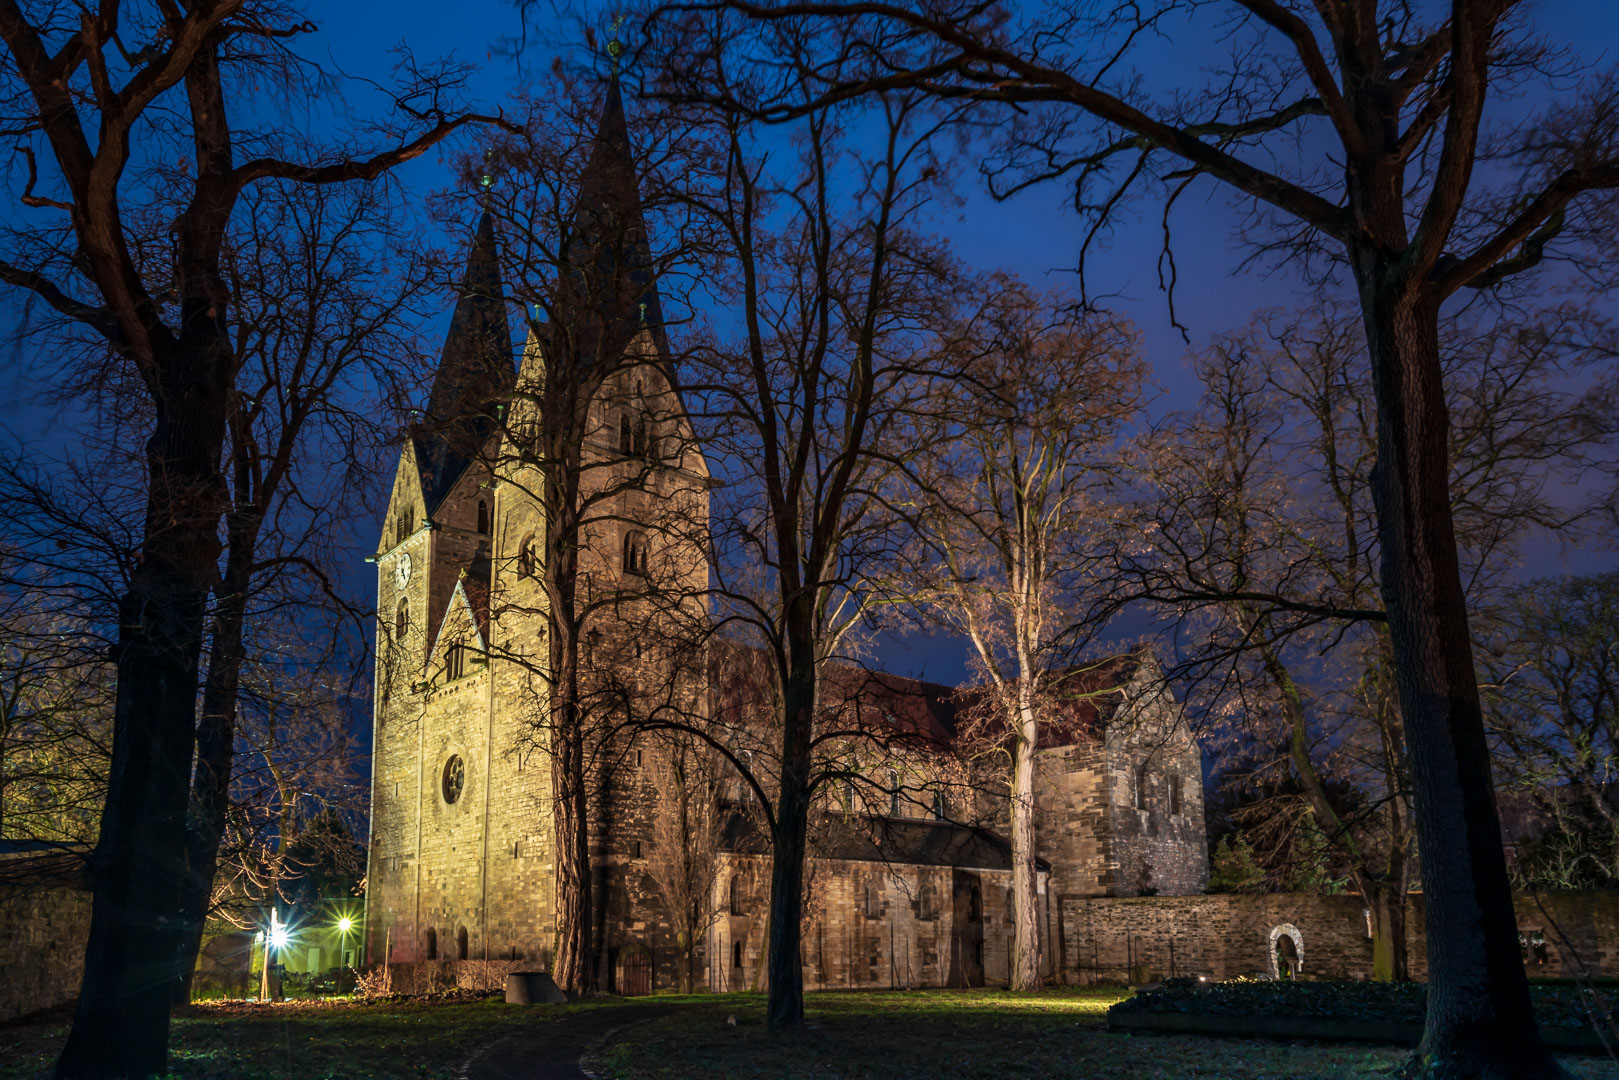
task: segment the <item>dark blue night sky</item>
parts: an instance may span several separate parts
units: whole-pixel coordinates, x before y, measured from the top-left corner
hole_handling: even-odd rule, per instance
[[[451,53],[480,67],[472,88],[482,106],[496,106],[533,74],[548,79],[554,48],[536,43],[514,55],[512,46],[524,30],[511,0],[347,0],[308,7],[319,28],[301,47],[304,54],[352,77],[342,84],[351,115],[303,117],[311,131],[331,130],[379,111],[385,104],[366,81],[387,82],[393,47],[403,44],[423,58]],[[1179,273],[1177,312],[1197,347],[1213,334],[1242,327],[1260,309],[1298,304],[1304,293],[1297,280],[1284,273],[1265,276],[1240,269],[1246,251],[1236,233],[1238,218],[1228,192],[1212,181],[1181,202],[1172,220]],[[966,205],[938,223],[965,260],[982,268],[1007,269],[1031,281],[1067,285],[1081,236],[1081,223],[1067,206],[1068,189],[1054,182],[1000,204],[989,198],[977,176],[963,169]],[[1157,279],[1161,239],[1157,203],[1149,198],[1090,264],[1090,285],[1137,324],[1157,382],[1164,390],[1157,407],[1172,408],[1190,403],[1185,341],[1173,325]],[[1535,23],[1550,41],[1570,44],[1582,61],[1600,66],[1619,62],[1619,0],[1545,0],[1535,8]],[[0,420],[14,435],[31,440],[49,427],[55,406],[30,401],[29,357],[6,355],[0,389],[8,401]],[[954,682],[963,675],[958,644],[917,642],[913,649],[897,642],[884,650],[879,662],[896,670]],[[1218,58],[1204,34],[1183,34],[1161,43],[1144,56],[1145,73],[1152,82],[1192,71]],[[447,156],[434,152],[404,168],[402,178],[422,198],[453,183]],[[1612,565],[1612,554],[1548,549],[1537,557],[1539,574]],[[356,573],[367,579],[371,571],[358,560],[372,539],[362,525],[354,560]],[[1508,104],[1510,110],[1533,108],[1533,100]],[[569,62],[588,61],[581,44]],[[389,477],[378,476],[379,504]],[[446,245],[463,243],[463,237],[444,235]]]

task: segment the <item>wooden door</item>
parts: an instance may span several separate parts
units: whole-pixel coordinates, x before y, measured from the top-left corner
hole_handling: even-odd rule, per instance
[[[623,973],[621,992],[623,996],[644,996],[650,994],[652,987],[652,964],[650,955],[642,949],[636,949],[627,953],[623,962]]]

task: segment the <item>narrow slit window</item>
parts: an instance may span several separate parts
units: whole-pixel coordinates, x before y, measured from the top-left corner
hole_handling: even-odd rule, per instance
[[[536,564],[535,543],[533,534],[529,534],[522,541],[518,549],[517,562],[518,578],[529,578],[535,576]]]
[[[622,560],[624,573],[644,576],[646,572],[646,537],[636,530],[625,534]]]

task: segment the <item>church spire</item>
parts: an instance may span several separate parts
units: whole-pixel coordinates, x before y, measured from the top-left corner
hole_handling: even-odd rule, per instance
[[[651,330],[661,350],[665,347],[661,310],[638,183],[635,153],[630,139],[616,64],[608,84],[589,159],[582,173],[574,215],[569,261],[581,306],[597,315],[612,344],[622,348],[644,326]]]
[[[430,514],[497,429],[496,408],[509,393],[514,380],[513,355],[492,212],[485,207],[475,231],[457,301],[423,419],[414,433],[426,500]]]

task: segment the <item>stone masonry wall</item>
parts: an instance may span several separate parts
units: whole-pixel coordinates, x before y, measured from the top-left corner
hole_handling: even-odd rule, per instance
[[[816,859],[811,866],[812,911],[803,938],[804,982],[808,989],[933,988],[1007,984],[1011,947],[1010,873],[1003,871],[842,860]],[[769,864],[764,857],[728,856],[717,886],[715,908],[719,915],[705,953],[703,986],[719,991],[764,987],[763,974],[758,971],[769,890]],[[728,911],[731,875],[741,874],[743,902],[738,913]],[[1055,954],[1041,958],[1048,971]]]
[[[1372,949],[1364,903],[1358,897],[1297,894],[1226,895],[1207,896],[1067,899],[1061,902],[1062,979],[1066,982],[1145,982],[1173,976],[1204,975],[1214,978],[1272,975],[1275,940],[1284,932],[1301,945],[1302,973],[1308,977],[1365,979],[1371,976]],[[1570,977],[1579,970],[1568,946],[1593,974],[1619,975],[1619,892],[1542,893],[1543,911],[1532,896],[1518,895],[1516,905],[1524,958],[1533,976]],[[1407,937],[1412,978],[1426,978],[1426,948],[1421,895],[1412,895],[1408,908]],[[1552,928],[1553,921],[1569,939],[1566,946]]]
[[[0,884],[0,954],[7,958],[5,979],[0,979],[0,1022],[76,1000],[83,974],[83,953],[91,916],[91,894],[84,889],[63,885],[52,887],[9,886]]]
[[[1205,888],[1208,879],[1201,750],[1188,731],[1180,708],[1159,684],[1155,666],[1148,661],[1130,686],[1128,702],[1122,706],[1105,733],[1106,803],[1111,820],[1107,894],[1116,896],[1197,894]]]

